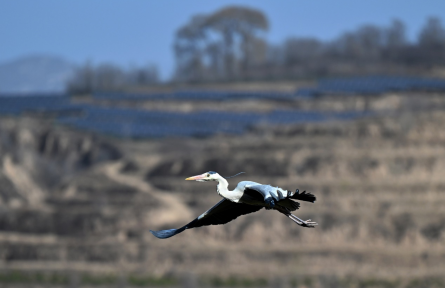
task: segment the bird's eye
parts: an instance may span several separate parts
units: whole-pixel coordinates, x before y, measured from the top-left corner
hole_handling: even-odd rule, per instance
[[[208,172],[207,177],[210,177],[210,174]]]

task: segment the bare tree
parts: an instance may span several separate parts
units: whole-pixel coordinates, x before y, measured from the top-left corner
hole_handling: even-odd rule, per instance
[[[221,9],[208,17],[206,23],[206,27],[211,29],[221,35],[224,43],[224,71],[227,78],[230,79],[238,75],[237,64],[240,64],[242,73],[246,74],[250,65],[255,61],[250,56],[260,52],[256,51],[251,53],[257,46],[260,50],[262,47],[254,45],[259,43],[258,38],[258,34],[268,30],[268,21],[265,15],[260,11],[254,9],[243,7],[234,6]],[[262,55],[265,60],[265,49]],[[256,55],[257,59],[262,56],[260,55]],[[239,44],[236,45],[239,38]]]
[[[397,19],[392,22],[390,27],[384,31],[384,36],[385,34],[383,53],[382,51],[383,58],[391,62],[395,63],[399,62],[404,61],[407,53],[407,47],[409,44],[406,35],[406,29],[404,23]]]
[[[419,48],[423,51],[422,55],[423,61],[429,65],[433,65],[438,63],[445,64],[445,31],[442,26],[441,21],[437,18],[431,17],[433,18],[429,18],[425,26],[422,30],[419,36]]]
[[[271,45],[265,41],[263,37],[269,26],[267,18],[262,12],[250,8],[231,6],[217,11],[212,14],[195,17],[177,32],[175,43],[177,66],[177,79],[183,81],[222,81],[260,79],[285,79],[310,78],[364,74],[400,74],[410,72],[421,73],[428,72],[431,68],[445,65],[445,31],[438,18],[430,18],[422,30],[417,41],[409,41],[406,36],[406,29],[403,22],[396,19],[387,28],[373,25],[364,25],[352,31],[348,31],[331,41],[323,41],[313,38],[301,38],[291,37],[279,45]]]
[[[124,76],[124,72],[117,66],[112,64],[102,64],[95,68],[94,79],[94,90],[104,91],[108,91],[115,90],[118,88],[123,86],[125,82]]]
[[[393,20],[392,24],[386,31],[386,46],[390,48],[391,49],[399,49],[404,47],[408,42],[406,36],[406,28],[403,22],[397,19]]]
[[[77,68],[66,84],[66,92],[73,94],[87,94],[100,91],[113,91],[120,90],[128,86],[141,85],[150,85],[159,82],[158,72],[155,66],[151,65],[147,67],[143,68],[134,67],[128,70],[122,68],[117,65],[106,63],[94,66],[89,62]]]
[[[174,46],[176,56],[177,66],[176,76],[177,80],[195,81],[204,77],[204,69],[203,56],[205,52],[205,43],[206,41],[205,26],[206,17],[202,15],[197,15],[192,18],[191,21],[177,31]]]
[[[76,94],[87,94],[92,92],[94,88],[94,69],[89,61],[82,66],[77,68],[72,77],[68,81],[66,85],[66,90],[71,93]]]
[[[159,82],[159,75],[157,67],[153,65],[148,65],[145,67],[135,67],[131,68],[127,73],[126,71],[126,84],[129,85],[137,85],[139,86],[155,84]]]
[[[263,13],[253,9],[242,7],[226,7],[208,16],[200,15],[194,17],[185,25],[177,31],[174,46],[177,64],[176,79],[183,81],[228,80],[237,77],[248,77],[250,69],[265,61],[267,48],[267,43],[261,39],[260,33],[268,29],[267,19]]]

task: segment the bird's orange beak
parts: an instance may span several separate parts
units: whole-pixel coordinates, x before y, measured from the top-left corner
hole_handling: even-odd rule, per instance
[[[205,174],[190,177],[185,179],[186,180],[201,180],[205,178],[206,178],[206,174],[204,173]]]

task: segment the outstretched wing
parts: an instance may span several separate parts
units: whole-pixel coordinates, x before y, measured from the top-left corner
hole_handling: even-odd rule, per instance
[[[225,199],[223,199],[214,206],[195,219],[191,222],[184,226],[178,229],[170,229],[166,230],[154,231],[150,230],[151,233],[158,238],[163,239],[171,237],[180,233],[187,229],[210,225],[216,225],[225,224],[235,219],[240,216],[258,211],[264,207],[260,206],[257,206],[240,203],[235,203]]]

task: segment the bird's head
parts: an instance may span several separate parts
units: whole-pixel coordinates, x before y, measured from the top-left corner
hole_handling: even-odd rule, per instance
[[[187,178],[184,180],[194,180],[199,182],[214,181],[219,181],[217,180],[221,177],[217,172],[211,171],[199,175]]]
[[[241,172],[235,175],[228,177],[224,177],[213,171],[210,171],[199,175],[187,178],[184,180],[194,180],[199,182],[214,181],[218,181],[222,178],[227,179],[234,177],[240,174],[244,173],[245,172]]]

